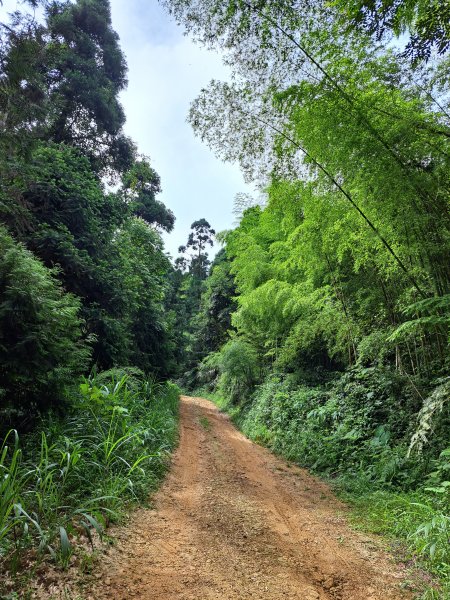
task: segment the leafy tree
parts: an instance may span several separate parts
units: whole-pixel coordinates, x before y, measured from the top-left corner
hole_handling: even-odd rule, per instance
[[[138,159],[134,145],[123,135],[124,113],[117,96],[126,84],[126,63],[111,23],[110,6],[108,0],[79,0],[75,2],[42,2],[45,17],[40,24],[19,10],[1,30],[0,67],[2,82],[0,93],[0,126],[4,134],[0,141],[0,217],[17,239],[21,241],[55,273],[67,291],[81,299],[81,314],[87,334],[92,334],[93,360],[99,367],[136,363],[146,371],[166,376],[170,359],[170,344],[166,339],[167,324],[162,311],[168,265],[157,229],[172,230],[175,217],[156,197],[160,190],[160,179],[146,159]],[[123,184],[113,192],[105,186],[120,180]]]
[[[188,312],[192,315],[199,309],[201,296],[203,289],[203,283],[208,274],[208,269],[210,264],[206,250],[208,245],[213,246],[213,238],[215,232],[205,218],[203,218],[192,223],[186,246],[180,246],[179,251],[182,255],[176,260],[177,267],[184,271],[187,267],[188,273],[186,280],[187,292]]]
[[[18,425],[19,421],[36,415],[37,410],[56,404],[64,397],[65,391],[75,377],[86,369],[90,355],[90,350],[82,333],[84,324],[80,315],[80,302],[73,295],[65,293],[56,276],[56,271],[47,268],[27,250],[10,236],[5,227],[0,226],[0,406],[3,417],[11,419],[11,424]]]
[[[257,354],[252,345],[241,339],[231,339],[221,348],[220,352],[210,355],[206,362],[207,366],[217,368],[220,374],[219,385],[219,389],[231,402],[236,404],[243,401],[248,398],[254,387],[260,378],[260,372]]]
[[[196,346],[205,354],[218,350],[227,340],[229,332],[232,328],[231,317],[237,306],[234,298],[236,291],[234,279],[230,271],[231,263],[226,254],[226,249],[222,248],[212,262],[210,275],[206,281],[206,288],[202,296],[201,307],[196,324]]]
[[[215,233],[206,219],[202,218],[192,223],[186,246],[179,247],[180,256],[175,260],[174,268],[170,275],[170,285],[166,303],[169,312],[172,332],[172,347],[177,357],[175,371],[179,375],[187,376],[189,386],[195,381],[197,363],[205,354],[204,349],[199,348],[197,331],[200,327],[198,315],[201,311],[202,294],[205,289],[205,281],[208,275],[210,262],[206,250],[208,246],[212,246]]]
[[[115,241],[122,263],[120,270],[120,277],[125,280],[125,299],[127,303],[124,316],[126,320],[130,346],[128,363],[138,366],[145,372],[150,372],[160,377],[167,377],[170,371],[171,351],[168,330],[169,326],[164,311],[164,303],[167,286],[167,277],[170,267],[169,261],[163,251],[163,243],[158,233],[152,229],[146,221],[136,217],[129,220],[120,232]]]
[[[9,135],[26,147],[36,138],[76,145],[89,157],[95,170],[112,176],[129,168],[133,162],[135,151],[133,144],[122,132],[125,116],[117,96],[126,84],[126,64],[118,43],[118,37],[112,28],[109,1],[105,0],[79,0],[74,3],[66,1],[44,2],[45,22],[40,24],[26,14],[15,12],[11,25],[3,25],[1,46],[3,85],[0,97],[0,108],[5,116],[3,122]]]
[[[179,262],[175,261],[175,263],[169,270],[167,276],[167,288],[164,301],[165,311],[168,325],[167,329],[169,338],[169,343],[171,350],[171,360],[168,368],[172,376],[180,377],[183,373],[187,358],[186,353],[186,349],[189,345],[190,341],[190,320],[192,316],[187,300],[186,289],[187,291],[187,274],[184,268],[181,268]]]
[[[205,279],[207,275],[207,271],[209,263],[206,249],[208,245],[213,246],[213,237],[216,232],[212,229],[207,220],[203,218],[192,223],[186,246],[181,246],[179,249],[180,252],[192,251],[189,267],[190,271],[196,279],[201,280]]]
[[[152,169],[147,159],[141,159],[136,161],[130,170],[123,176],[123,188],[127,199],[130,203],[134,214],[142,218],[150,224],[153,224],[168,232],[172,231],[176,219],[173,214],[163,203],[156,199],[156,195],[161,192],[161,188],[160,179],[157,173]]]
[[[429,60],[434,49],[440,54],[446,53],[450,46],[450,3],[446,0],[433,0],[429,2],[422,2],[418,0],[385,0],[381,1],[373,0],[338,0],[334,3],[342,9],[343,13],[355,26],[363,28],[380,38],[387,32],[392,32],[397,36],[409,32],[409,39],[404,53],[415,61],[423,59]]]
[[[46,84],[49,96],[48,101],[50,110],[46,135],[53,141],[69,143],[83,149],[86,155],[91,156],[97,168],[115,168],[121,170],[128,164],[133,155],[133,147],[121,131],[126,117],[117,95],[126,85],[126,62],[118,42],[118,34],[112,29],[110,4],[108,0],[79,0],[75,3],[67,2],[52,2],[46,5],[47,25],[49,40],[46,50],[47,62],[40,67],[46,70]]]
[[[91,168],[89,160],[76,149],[63,144],[59,145],[41,143],[33,151],[25,167],[25,177],[20,172],[6,190],[4,204],[11,213],[5,212],[3,218],[17,235],[50,268],[59,267],[59,275],[67,289],[83,300],[83,314],[90,332],[96,335],[94,358],[102,365],[110,365],[122,355],[104,349],[115,347],[120,353],[125,345],[117,330],[123,330],[123,324],[117,323],[117,327],[106,327],[107,322],[111,324],[111,319],[119,319],[126,307],[124,284],[116,273],[119,257],[112,244],[115,233],[126,215],[126,205],[118,195],[105,193],[101,184]],[[20,190],[17,199],[18,210],[13,206],[14,197],[10,189]]]
[[[205,283],[205,287],[201,299],[200,310],[191,318],[191,349],[194,366],[193,372],[194,384],[198,384],[199,377],[204,377],[202,361],[208,354],[216,352],[227,342],[232,329],[232,314],[238,306],[235,299],[236,289],[234,279],[230,271],[231,263],[227,256],[225,248],[222,248],[213,260],[210,273]]]

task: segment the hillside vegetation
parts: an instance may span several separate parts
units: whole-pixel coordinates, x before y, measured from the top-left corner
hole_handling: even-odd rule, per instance
[[[158,199],[162,183],[151,162],[124,133],[125,113],[118,96],[126,87],[127,65],[113,28],[109,0],[24,0],[0,28],[0,567],[4,576],[0,594],[12,594],[20,576],[45,559],[66,569],[72,557],[96,546],[110,522],[118,520],[132,502],[143,501],[161,476],[176,438],[178,388],[169,381],[214,395],[249,437],[332,481],[362,516],[359,525],[403,540],[407,559],[424,564],[437,578],[423,598],[450,598],[450,481],[449,274],[450,123],[449,2],[370,1],[162,0],[164,7],[194,40],[220,52],[232,75],[228,81],[212,80],[193,101],[188,118],[195,133],[222,159],[239,165],[246,179],[255,184],[255,198],[243,195],[235,199],[236,227],[217,234],[205,218],[196,219],[173,264],[163,247],[162,233],[173,231],[175,214]],[[215,239],[223,246],[212,261],[207,254]]]
[[[449,404],[449,184],[448,31],[444,6],[434,4],[433,12],[418,2],[389,3],[221,2],[166,1],[169,10],[195,39],[221,50],[234,75],[230,82],[212,81],[192,103],[189,119],[196,133],[219,157],[239,164],[248,180],[257,184],[259,197],[237,197],[238,226],[220,235],[223,245],[203,286],[199,313],[191,323],[186,383],[213,394],[248,435],[283,456],[330,478],[360,510],[367,528],[406,539],[406,546],[443,580],[443,589],[428,592],[427,598],[449,596],[450,421]],[[408,43],[394,37],[401,32]]]

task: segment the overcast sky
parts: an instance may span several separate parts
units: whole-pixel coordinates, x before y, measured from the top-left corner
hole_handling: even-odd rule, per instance
[[[245,184],[237,166],[222,163],[196,138],[186,120],[190,103],[212,78],[227,79],[227,72],[218,55],[194,44],[172,20],[155,0],[111,0],[113,25],[120,37],[121,46],[126,56],[129,69],[129,84],[121,99],[127,116],[126,131],[136,142],[141,153],[149,156],[152,164],[161,177],[163,191],[159,198],[176,214],[175,230],[165,237],[166,248],[175,257],[179,245],[186,243],[191,223],[204,216],[217,232],[231,227],[234,221],[232,213],[234,197],[239,192],[252,192],[251,188]],[[22,6],[19,0],[4,0],[0,13],[0,18]]]
[[[234,196],[239,192],[252,192],[244,182],[238,167],[220,162],[195,136],[186,120],[190,103],[202,88],[213,78],[227,79],[227,72],[218,55],[194,44],[170,18],[155,0],[112,0],[112,15],[114,27],[119,34],[129,67],[129,86],[121,97],[127,116],[126,132],[136,141],[141,152],[150,156],[152,164],[161,177],[163,190],[160,199],[174,211],[176,218],[175,230],[166,239],[166,248],[175,256],[179,245],[185,243],[192,222],[204,216],[217,231],[231,227],[234,220],[232,212]]]

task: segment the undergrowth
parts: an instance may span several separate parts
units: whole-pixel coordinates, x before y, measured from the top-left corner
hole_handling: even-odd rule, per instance
[[[6,434],[0,447],[0,569],[11,577],[25,566],[49,556],[63,568],[67,567],[72,555],[80,544],[89,544],[93,550],[96,542],[101,539],[110,523],[119,521],[132,503],[145,501],[150,490],[154,489],[166,469],[168,456],[176,441],[179,389],[171,383],[162,384],[146,380],[138,369],[115,369],[83,380],[70,398],[65,416],[47,415],[31,434],[22,438],[13,430]],[[11,591],[0,584],[0,595]]]

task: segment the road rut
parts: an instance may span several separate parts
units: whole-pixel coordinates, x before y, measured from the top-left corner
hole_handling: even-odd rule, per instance
[[[409,598],[400,588],[405,574],[371,539],[350,529],[343,515],[345,508],[332,494],[327,485],[300,469],[274,456],[267,450],[247,440],[211,402],[201,398],[181,397],[180,444],[174,456],[171,470],[164,484],[154,498],[154,509],[138,509],[126,527],[117,531],[118,542],[102,562],[102,571],[91,597],[96,599],[191,600],[297,599],[302,600],[379,600]]]

